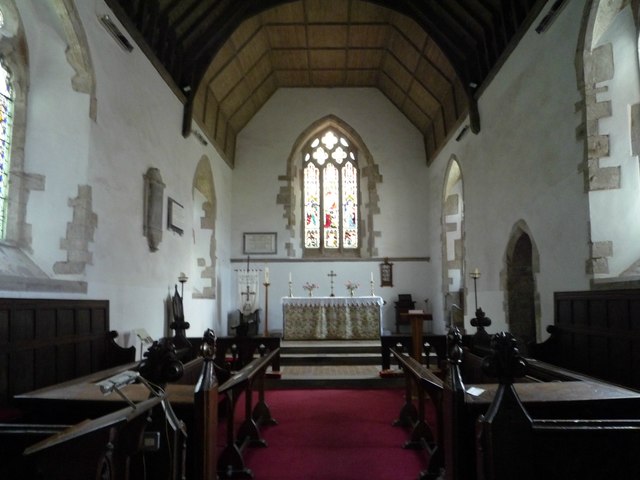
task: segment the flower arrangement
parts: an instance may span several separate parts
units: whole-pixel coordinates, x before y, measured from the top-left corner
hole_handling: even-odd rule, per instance
[[[354,291],[359,287],[359,284],[354,282],[348,281],[345,284],[346,287],[350,294],[350,296],[353,296],[354,295]]]
[[[306,290],[308,291],[309,296],[312,296],[313,290],[319,288],[317,284],[308,282],[307,282],[301,287]]]

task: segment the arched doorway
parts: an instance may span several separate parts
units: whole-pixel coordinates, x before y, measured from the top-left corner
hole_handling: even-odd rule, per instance
[[[510,253],[507,258],[507,279],[508,317],[510,333],[517,339],[519,348],[522,354],[526,355],[528,351],[528,345],[537,341],[535,297],[536,298],[533,261],[533,245],[531,239],[527,233],[520,231],[514,242]]]

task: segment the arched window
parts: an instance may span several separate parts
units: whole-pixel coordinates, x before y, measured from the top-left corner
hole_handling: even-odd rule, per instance
[[[0,238],[4,239],[6,235],[8,212],[10,159],[11,153],[11,144],[13,120],[13,105],[14,101],[11,75],[4,62],[4,59],[0,58]]]
[[[303,190],[304,246],[305,254],[354,254],[358,252],[360,238],[359,225],[359,172],[357,162],[357,151],[346,138],[330,128],[311,138],[302,151],[303,161]]]

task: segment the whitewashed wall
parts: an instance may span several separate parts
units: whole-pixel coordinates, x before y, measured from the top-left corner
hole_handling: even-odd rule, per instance
[[[575,136],[582,119],[574,107],[579,98],[574,61],[585,0],[569,2],[546,33],[528,32],[479,100],[482,129],[478,135],[469,133],[459,142],[451,140],[427,168],[422,137],[385,97],[376,89],[284,89],[276,92],[238,137],[236,168],[231,170],[212,147],[181,136],[182,105],[138,47],[131,53],[124,52],[100,25],[96,16],[110,12],[102,1],[76,3],[88,40],[97,83],[97,122],[89,120],[89,96],[71,90],[72,69],[65,58],[66,42],[48,1],[24,0],[17,2],[27,35],[30,65],[25,171],[46,176],[45,191],[32,193],[26,220],[33,225],[33,258],[51,278],[87,281],[88,293],[74,297],[110,299],[112,327],[123,333],[123,343],[136,343],[127,332],[143,326],[156,338],[165,334],[165,301],[182,271],[192,276],[194,250],[190,224],[182,237],[166,230],[158,252],[151,253],[142,234],[143,175],[149,167],[158,167],[166,184],[165,199],[173,197],[192,212],[192,180],[197,163],[204,154],[211,159],[216,194],[217,300],[191,300],[189,281],[185,287],[185,314],[195,336],[208,326],[226,333],[228,318],[236,311],[235,268],[242,268],[242,233],[275,231],[278,235],[278,254],[262,258],[256,266],[270,268],[269,322],[272,329],[282,328],[280,299],[288,294],[288,273],[292,274],[295,295],[302,295],[301,284],[307,281],[321,284],[319,295],[329,293],[328,270],[337,272],[336,294],[343,294],[347,279],[361,283],[359,294],[369,294],[370,273],[374,272],[374,292],[386,299],[384,327],[393,329],[393,302],[399,293],[411,293],[418,304],[435,313],[434,329],[442,332],[445,322],[442,294],[442,207],[445,170],[452,154],[459,160],[463,177],[466,271],[477,267],[483,272],[478,284],[479,304],[494,322],[489,331],[505,330],[505,296],[502,281],[507,243],[514,224],[525,221],[540,256],[540,269],[535,278],[540,300],[543,327],[553,322],[553,291],[588,289],[589,285],[584,265],[589,257],[589,204],[580,167],[585,145]],[[330,113],[339,117],[361,135],[384,179],[378,186],[381,212],[375,216],[374,229],[383,233],[376,241],[379,257],[395,257],[393,288],[380,288],[378,262],[307,262],[286,256],[284,244],[290,240],[281,205],[275,203],[291,150],[298,136],[312,123]],[[53,263],[67,259],[60,245],[72,213],[68,201],[84,183],[93,188],[93,208],[99,223],[89,248],[94,258],[83,275],[54,276]],[[66,296],[62,294],[1,292],[4,296]],[[631,202],[639,188],[632,184],[619,203]],[[473,310],[473,285],[467,280],[467,308]],[[614,118],[606,128],[612,132],[620,130]],[[628,18],[620,17],[618,25],[629,30]],[[401,261],[413,257],[430,257],[430,261]],[[616,42],[615,48],[632,48]],[[607,204],[594,207],[606,212]]]
[[[377,89],[279,89],[238,136],[236,163],[233,176],[232,258],[243,261],[242,240],[244,232],[277,232],[278,250],[270,266],[269,327],[282,329],[281,297],[288,294],[288,273],[293,272],[295,295],[304,295],[301,285],[308,281],[322,285],[316,295],[327,295],[331,292],[328,274],[331,269],[339,275],[335,280],[335,295],[346,295],[345,283],[348,279],[361,284],[358,294],[369,294],[371,273],[375,279],[375,293],[382,296],[388,303],[384,313],[384,328],[393,329],[393,305],[398,293],[411,293],[419,303],[435,294],[434,283],[426,275],[426,262],[396,262],[394,266],[394,287],[379,288],[379,262],[310,262],[301,260],[300,230],[293,239],[286,227],[283,207],[275,202],[282,184],[277,178],[287,173],[287,162],[298,137],[313,123],[328,115],[335,115],[355,130],[367,147],[383,178],[378,187],[381,213],[374,216],[374,229],[383,233],[376,241],[379,257],[429,257],[433,246],[426,241],[427,229],[426,217],[427,173],[422,136]],[[284,244],[291,241],[296,245],[296,258],[288,258]],[[296,218],[302,218],[300,209]],[[244,268],[241,262],[235,268]]]
[[[630,137],[630,106],[640,102],[640,79],[638,63],[638,35],[630,5],[618,14],[609,27],[600,38],[596,46],[611,44],[613,53],[614,75],[612,79],[599,85],[604,91],[597,97],[601,101],[610,100],[612,116],[601,119],[599,123],[601,134],[609,136],[610,156],[600,161],[601,167],[620,167],[621,184],[619,189],[590,192],[592,232],[592,241],[612,241],[614,255],[608,258],[609,273],[597,275],[597,278],[615,278],[640,259],[640,214],[640,170],[637,156],[632,156]]]
[[[469,132],[460,142],[450,141],[429,169],[429,205],[441,202],[445,170],[452,155],[456,155],[461,167],[464,187],[465,261],[467,273],[478,267],[482,273],[478,283],[478,304],[493,321],[490,332],[508,329],[505,323],[506,299],[501,277],[506,271],[505,254],[512,228],[518,221],[524,220],[532,233],[532,240],[540,255],[540,270],[534,277],[540,297],[542,326],[538,332],[544,332],[544,325],[553,323],[553,291],[589,289],[584,263],[588,257],[588,203],[579,166],[583,158],[583,143],[576,138],[576,129],[582,121],[574,106],[580,97],[577,89],[574,61],[580,25],[576,19],[581,18],[584,1],[569,2],[547,32],[538,34],[531,28],[479,99],[481,130],[477,136]],[[439,242],[438,209],[430,208],[429,243]],[[467,277],[467,323],[474,315],[473,281]],[[434,267],[441,264],[439,260],[430,262]],[[543,11],[534,26],[547,11]]]
[[[29,87],[25,168],[27,172],[46,175],[46,189],[41,192],[32,192],[26,221],[33,225],[33,259],[51,278],[87,281],[87,295],[23,292],[3,292],[4,296],[66,297],[110,300],[111,327],[121,332],[121,343],[138,344],[129,331],[144,327],[155,339],[167,333],[165,300],[172,291],[181,271],[192,277],[193,236],[192,231],[192,182],[197,163],[204,154],[211,160],[218,209],[216,228],[217,245],[220,252],[218,264],[218,283],[227,283],[229,275],[229,251],[231,171],[211,146],[203,146],[194,136],[184,139],[181,134],[183,106],[137,46],[130,54],[120,48],[98,21],[98,15],[107,14],[117,23],[115,16],[102,2],[75,2],[87,37],[96,78],[97,122],[89,119],[89,95],[72,91],[71,79],[74,74],[65,57],[66,44],[59,21],[48,2],[22,0],[17,3],[24,24],[29,50],[31,83]],[[98,218],[97,228],[89,248],[94,258],[83,275],[53,275],[54,262],[66,261],[66,252],[59,247],[72,215],[68,200],[77,196],[78,184],[92,186],[92,207]],[[165,229],[158,251],[151,252],[143,235],[143,176],[149,167],[158,168],[166,185],[164,203],[165,226],[168,196],[184,204],[186,224],[184,236]],[[216,300],[191,299],[191,287],[187,281],[184,302],[185,318],[192,325],[188,335],[199,336],[208,327],[221,328],[221,314],[229,309],[226,290],[219,289]]]

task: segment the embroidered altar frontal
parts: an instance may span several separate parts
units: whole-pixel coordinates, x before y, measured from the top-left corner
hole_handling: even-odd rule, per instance
[[[383,302],[382,298],[377,296],[364,296],[362,297],[286,297],[282,298],[283,310],[283,337],[287,340],[308,340],[327,339],[332,340],[343,339],[364,340],[379,339],[381,331],[381,309]]]

